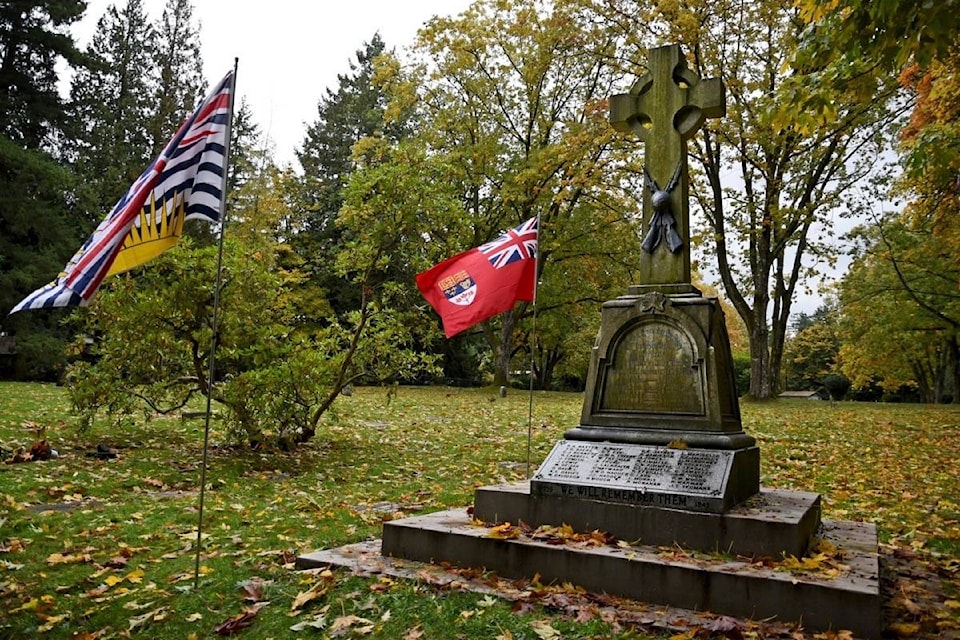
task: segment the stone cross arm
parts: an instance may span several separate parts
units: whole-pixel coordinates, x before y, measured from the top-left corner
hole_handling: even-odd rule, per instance
[[[649,50],[648,72],[638,79],[629,92],[612,96],[610,100],[610,122],[617,131],[634,133],[646,143],[651,136],[671,138],[675,135],[681,140],[687,140],[701,127],[707,118],[723,117],[725,113],[725,88],[720,78],[701,79],[689,69],[678,45],[670,45]]]

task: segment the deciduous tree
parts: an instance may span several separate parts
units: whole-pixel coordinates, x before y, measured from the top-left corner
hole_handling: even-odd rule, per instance
[[[691,190],[702,217],[705,247],[728,298],[746,325],[750,338],[751,396],[768,399],[778,393],[784,343],[795,292],[821,261],[829,261],[836,251],[830,240],[833,232],[830,217],[842,206],[845,192],[873,168],[890,138],[889,127],[892,115],[888,104],[895,88],[881,79],[871,85],[878,89],[867,102],[827,86],[817,97],[829,106],[828,117],[816,121],[785,118],[784,112],[792,112],[797,84],[802,85],[807,70],[790,65],[804,24],[774,1],[759,0],[750,2],[659,3],[638,11],[633,3],[603,2],[608,22],[622,26],[625,60],[643,59],[640,48],[658,44],[663,37],[685,43],[691,64],[700,77],[722,77],[727,89],[727,116],[710,122],[690,143],[690,160],[700,174]]]
[[[208,396],[221,407],[227,429],[237,438],[254,445],[272,441],[284,447],[313,438],[322,417],[347,385],[357,381],[378,382],[400,374],[414,375],[431,361],[410,348],[417,325],[390,303],[398,287],[380,279],[385,248],[372,245],[370,235],[358,241],[341,260],[343,272],[363,293],[364,306],[340,319],[304,283],[303,260],[281,241],[290,214],[284,199],[286,174],[268,169],[239,189],[247,192],[236,200],[238,211],[233,222],[228,221],[218,323],[214,386],[208,386],[217,246],[195,244],[188,238],[150,263],[127,274],[110,279],[83,317],[85,333],[98,334],[95,362],[74,364],[69,379],[71,398],[85,423],[102,411],[118,422],[134,413],[168,413],[183,408],[194,394]]]
[[[423,120],[419,133],[435,152],[449,157],[447,181],[456,186],[465,216],[428,229],[431,253],[439,259],[494,239],[502,231],[539,214],[541,222],[541,287],[538,299],[541,326],[550,330],[536,348],[542,356],[540,368],[544,373],[568,346],[561,341],[560,319],[550,320],[550,315],[580,313],[587,304],[597,305],[630,282],[627,269],[620,271],[626,251],[638,251],[633,221],[639,190],[629,191],[637,182],[612,173],[611,166],[624,162],[623,149],[607,122],[606,100],[613,86],[614,74],[607,55],[612,43],[606,32],[578,2],[564,0],[544,5],[518,1],[477,1],[457,18],[434,18],[421,30],[414,54],[424,72],[412,95]],[[511,359],[517,352],[518,326],[532,309],[523,303],[482,325],[483,334],[493,353],[495,384],[506,384]]]
[[[940,402],[948,388],[960,389],[960,360],[958,350],[958,336],[960,332],[960,297],[955,286],[960,278],[951,246],[929,230],[909,228],[897,214],[863,230],[859,255],[840,287],[843,345],[840,352],[843,371],[857,387],[878,380],[886,391],[894,391],[904,385],[916,386],[925,402]]]

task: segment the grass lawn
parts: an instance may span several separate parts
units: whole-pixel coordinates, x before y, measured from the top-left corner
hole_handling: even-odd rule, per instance
[[[51,385],[0,383],[0,444],[4,461],[33,442],[39,425],[60,457],[47,461],[0,464],[0,638],[208,638],[232,633],[241,638],[528,639],[711,637],[708,627],[662,630],[629,624],[591,604],[575,614],[535,598],[521,606],[504,600],[416,581],[355,577],[342,570],[295,572],[292,563],[298,554],[380,536],[382,519],[470,504],[475,486],[526,477],[528,395],[518,390],[501,399],[489,389],[401,388],[389,396],[385,389],[361,388],[339,400],[312,442],[291,453],[254,452],[226,447],[215,430],[211,437],[199,586],[194,584],[203,420],[158,419],[119,429],[100,424],[82,434],[71,426],[64,390]],[[960,620],[960,407],[780,401],[743,405],[744,427],[760,441],[763,485],[822,493],[825,518],[874,521],[880,527],[885,574],[885,612],[891,633],[904,637],[955,637]],[[566,429],[576,425],[582,403],[580,394],[536,393],[531,454],[534,469]],[[118,451],[115,460],[90,456],[102,442]],[[742,637],[763,635],[760,627],[745,626]]]

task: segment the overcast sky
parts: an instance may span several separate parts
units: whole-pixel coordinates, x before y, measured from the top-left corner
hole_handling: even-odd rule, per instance
[[[400,53],[412,43],[419,27],[434,15],[458,15],[471,3],[467,0],[351,0],[339,1],[271,0],[267,2],[238,2],[234,0],[194,0],[194,19],[200,23],[201,50],[208,84],[213,86],[233,65],[234,57],[238,58],[237,95],[246,98],[261,129],[275,143],[275,157],[281,163],[295,163],[294,149],[302,144],[307,125],[316,120],[318,102],[328,87],[336,89],[337,75],[349,72],[349,64],[355,53],[379,31],[388,48],[394,48]],[[85,18],[74,26],[74,34],[82,49],[91,41],[97,22],[111,3],[122,7],[126,0],[89,0]],[[157,21],[162,14],[165,0],[143,0],[150,21]]]

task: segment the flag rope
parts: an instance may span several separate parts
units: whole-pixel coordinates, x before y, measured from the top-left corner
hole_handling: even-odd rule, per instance
[[[212,402],[212,396],[215,374],[215,358],[219,329],[219,313],[220,291],[222,284],[222,272],[224,237],[227,218],[227,197],[230,151],[232,139],[232,127],[238,58],[235,57],[225,142],[224,153],[224,163],[221,187],[220,218],[220,229],[212,315],[212,333],[207,384],[205,421],[202,451],[202,459],[200,479],[194,584],[194,590],[198,589],[202,546],[202,531],[204,508]]]

